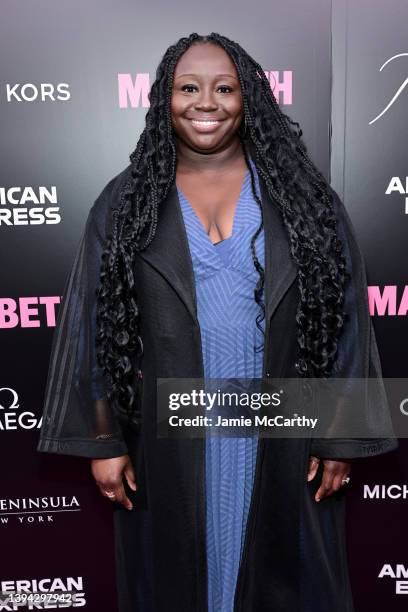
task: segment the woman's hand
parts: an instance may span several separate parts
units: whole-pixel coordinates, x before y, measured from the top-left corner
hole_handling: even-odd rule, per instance
[[[318,469],[320,461],[323,461],[323,466],[324,466],[321,485],[315,495],[315,499],[318,503],[323,498],[332,494],[343,486],[342,481],[345,478],[350,474],[351,468],[351,463],[346,461],[341,460],[321,459],[318,457],[310,455],[309,462],[309,467],[307,479],[308,482],[314,478]]]
[[[91,472],[103,496],[121,504],[126,508],[130,510],[134,507],[125,492],[122,477],[125,476],[130,488],[135,491],[137,489],[133,467],[129,455],[105,459],[92,459],[91,464]]]

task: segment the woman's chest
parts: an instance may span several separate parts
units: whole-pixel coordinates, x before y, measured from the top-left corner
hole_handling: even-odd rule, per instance
[[[215,243],[230,237],[232,233],[237,206],[245,185],[248,171],[236,175],[226,178],[206,180],[201,177],[197,178],[183,177],[177,178],[177,185],[179,192],[186,200],[211,241]]]

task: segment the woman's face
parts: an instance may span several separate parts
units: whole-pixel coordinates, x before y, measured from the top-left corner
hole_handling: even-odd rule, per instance
[[[211,153],[225,147],[236,137],[236,133],[243,119],[242,94],[235,65],[227,53],[219,46],[209,43],[193,44],[180,58],[175,68],[171,104],[171,115],[172,125],[177,137],[188,147],[199,152]]]

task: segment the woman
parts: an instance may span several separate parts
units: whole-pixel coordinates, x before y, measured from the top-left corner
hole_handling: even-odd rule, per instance
[[[156,378],[244,377],[248,378],[327,377],[381,379],[381,369],[367,302],[367,289],[363,260],[348,216],[341,201],[309,159],[298,125],[280,111],[261,67],[238,44],[216,33],[205,37],[193,34],[167,49],[151,89],[146,125],[127,168],[107,184],[92,208],[66,289],[53,345],[39,450],[92,457],[92,473],[103,495],[113,501],[120,611],[304,612],[353,611],[347,567],[344,532],[344,494],[352,458],[384,453],[396,447],[395,438],[383,438],[373,423],[388,423],[387,402],[365,403],[360,412],[372,439],[244,438],[169,439],[157,437]]]

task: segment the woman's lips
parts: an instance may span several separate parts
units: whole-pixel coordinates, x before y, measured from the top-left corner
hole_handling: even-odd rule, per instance
[[[203,133],[207,133],[215,131],[219,126],[221,124],[221,120],[198,120],[192,119],[190,121],[194,129],[198,132]]]

